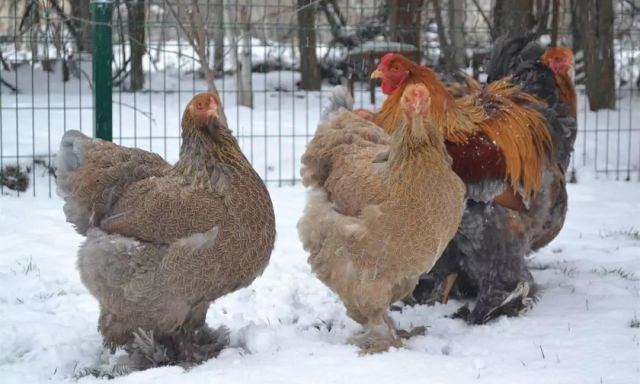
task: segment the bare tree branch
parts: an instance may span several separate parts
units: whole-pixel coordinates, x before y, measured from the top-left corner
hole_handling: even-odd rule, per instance
[[[186,36],[189,43],[197,54],[199,60],[206,79],[209,91],[214,93],[219,96],[214,80],[214,75],[213,71],[210,67],[208,57],[206,53],[206,28],[196,0],[192,0],[192,7],[187,11],[190,25],[188,26],[182,21],[177,11],[173,0],[166,0],[167,7],[175,19],[179,27]]]
[[[175,19],[183,33],[185,34],[189,43],[195,51],[205,76],[209,92],[213,93],[221,100],[219,93],[215,85],[214,70],[210,67],[207,52],[207,42],[206,25],[203,18],[196,0],[192,0],[192,6],[187,11],[189,19],[189,26],[185,25],[178,14],[174,0],[166,0],[167,7]],[[226,125],[227,120],[224,112],[224,108],[221,108],[221,117]]]
[[[489,32],[492,38],[495,38],[495,35],[493,26],[490,20],[480,5],[478,0],[472,0],[472,1],[478,10],[482,18],[486,24],[489,30]]]
[[[76,42],[76,44],[80,49],[82,46],[82,38],[75,27],[71,19],[64,11],[57,0],[49,0],[53,8],[58,15],[63,21]]]
[[[625,0],[624,2],[630,6],[634,12],[640,12],[640,7],[637,6],[634,1],[630,0]]]

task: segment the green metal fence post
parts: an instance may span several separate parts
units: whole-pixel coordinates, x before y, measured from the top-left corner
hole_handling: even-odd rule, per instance
[[[113,4],[112,0],[91,0],[91,7],[93,27],[92,67],[93,71],[94,130],[95,137],[112,142],[112,62],[113,58],[112,45],[112,14]]]

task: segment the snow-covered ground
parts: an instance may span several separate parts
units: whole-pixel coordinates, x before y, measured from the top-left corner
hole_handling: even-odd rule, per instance
[[[522,318],[502,318],[484,326],[472,326],[447,317],[463,303],[451,301],[446,305],[406,307],[391,314],[402,328],[426,324],[428,334],[410,339],[405,348],[374,356],[359,357],[356,348],[345,344],[347,336],[359,326],[347,317],[342,303],[312,275],[294,228],[306,198],[301,187],[270,188],[276,209],[278,238],[269,268],[250,287],[226,296],[212,305],[207,320],[213,326],[225,324],[231,329],[232,346],[218,357],[190,370],[174,367],[154,369],[115,378],[117,382],[192,383],[209,382],[232,383],[452,383],[467,382],[490,383],[627,384],[638,382],[640,370],[640,187],[637,183],[587,180],[569,186],[570,206],[565,228],[554,242],[531,258],[536,280],[543,286],[540,303]],[[96,326],[99,305],[81,284],[75,265],[77,247],[83,239],[65,222],[60,199],[4,196],[0,198],[0,378],[2,383],[60,382],[64,381],[95,382],[91,372],[110,372],[116,359],[104,350]]]
[[[630,167],[634,179],[640,167],[640,132],[633,128],[640,117],[640,101],[636,96],[620,103],[620,112],[588,113],[580,123],[575,159],[579,183],[569,185],[570,203],[566,225],[556,241],[530,258],[536,280],[544,287],[539,304],[522,318],[502,318],[484,326],[471,326],[448,317],[463,303],[451,300],[447,305],[406,307],[391,314],[402,328],[428,325],[427,335],[411,338],[405,348],[379,355],[359,357],[355,347],[346,345],[346,338],[359,326],[347,317],[342,302],[312,275],[295,228],[306,198],[302,187],[270,187],[277,214],[278,238],[269,268],[249,287],[214,302],[206,319],[212,326],[225,325],[231,329],[232,346],[218,357],[188,371],[173,366],[116,377],[118,382],[325,383],[447,383],[470,382],[489,383],[626,384],[638,382],[640,373],[640,183],[598,179],[592,171],[617,164],[619,168]],[[35,166],[30,190],[18,197],[5,188],[0,201],[0,383],[97,381],[93,374],[109,374],[117,359],[104,350],[97,330],[98,304],[80,282],[75,265],[77,249],[82,240],[66,222],[51,178],[43,167]],[[230,125],[261,176],[271,180],[298,176],[299,158],[313,132],[328,85],[320,92],[296,92],[297,73],[283,71],[254,75],[255,109],[235,106],[233,77],[218,80]],[[0,93],[0,154],[6,166],[19,157],[23,164],[32,165],[31,156],[52,156],[65,129],[80,129],[90,133],[92,123],[90,89],[76,80],[64,87],[41,72],[21,74],[22,93]],[[153,92],[115,94],[114,133],[117,143],[154,150],[173,162],[177,157],[180,113],[195,88],[205,88],[201,81],[182,75],[182,92],[162,94]],[[152,89],[177,88],[177,77],[156,74],[148,79]],[[371,109],[366,88],[357,93],[357,105]],[[619,130],[605,129],[610,124],[620,124]]]

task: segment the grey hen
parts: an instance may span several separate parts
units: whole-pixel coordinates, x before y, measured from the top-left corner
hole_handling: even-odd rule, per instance
[[[78,252],[78,267],[83,282],[100,303],[99,329],[106,345],[112,349],[122,346],[130,353],[131,366],[138,369],[167,364],[195,364],[216,355],[226,342],[226,332],[209,329],[204,320],[211,301],[251,283],[266,267],[274,245],[275,231],[273,207],[265,185],[244,156],[219,112],[220,102],[214,94],[199,94],[191,101],[184,112],[182,123],[182,144],[179,160],[173,167],[155,154],[89,138],[76,131],[66,132],[57,159],[57,191],[65,201],[64,210],[67,218],[86,239]]]

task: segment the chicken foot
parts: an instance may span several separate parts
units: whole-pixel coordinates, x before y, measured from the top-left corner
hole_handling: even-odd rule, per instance
[[[509,317],[513,317],[518,316],[530,310],[537,300],[535,293],[535,286],[525,281],[521,281],[517,285],[514,290],[507,294],[503,292],[495,292],[480,298],[473,310],[469,310],[468,306],[463,306],[454,314],[454,318],[462,318],[467,322],[473,324],[484,324],[500,316],[505,315]]]
[[[222,326],[216,330],[205,325],[195,330],[187,330],[181,329],[171,336],[159,337],[155,336],[153,331],[147,331],[140,329],[133,333],[133,340],[126,345],[125,349],[129,355],[126,364],[130,370],[142,370],[155,367],[178,364],[184,367],[190,367],[217,356],[220,352],[229,343],[228,329]]]
[[[398,348],[403,346],[402,342],[395,327],[392,320],[385,314],[375,321],[369,321],[363,325],[363,330],[349,337],[348,342],[357,346],[361,349],[360,354],[373,354],[387,351],[389,348],[394,347]]]

